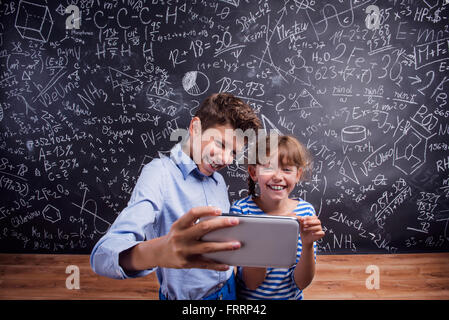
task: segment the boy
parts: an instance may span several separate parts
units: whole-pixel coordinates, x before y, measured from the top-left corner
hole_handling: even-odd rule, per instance
[[[235,289],[233,267],[217,263],[202,257],[202,253],[238,249],[241,244],[237,242],[203,242],[199,239],[205,234],[216,229],[233,226],[239,222],[234,218],[209,220],[195,223],[200,217],[218,215],[222,212],[229,212],[230,207],[226,185],[223,178],[217,171],[232,162],[234,157],[243,147],[243,143],[224,133],[237,129],[244,131],[248,129],[258,130],[261,126],[260,121],[250,107],[231,94],[219,93],[206,98],[190,122],[189,135],[185,143],[178,143],[171,149],[170,156],[155,159],[144,167],[134,189],[127,207],[122,211],[108,231],[95,246],[91,255],[91,266],[96,273],[113,278],[121,279],[144,276],[156,270],[160,288],[159,295],[161,299],[235,299]],[[214,139],[203,139],[209,135]]]

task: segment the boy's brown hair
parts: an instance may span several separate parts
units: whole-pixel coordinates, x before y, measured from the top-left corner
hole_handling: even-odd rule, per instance
[[[240,99],[229,93],[216,93],[211,95],[204,100],[195,114],[201,121],[201,129],[204,131],[216,125],[221,125],[230,124],[235,129],[240,129],[244,131],[250,129],[257,130],[261,128],[261,122],[251,107]]]

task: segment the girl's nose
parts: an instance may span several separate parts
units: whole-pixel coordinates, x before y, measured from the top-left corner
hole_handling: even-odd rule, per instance
[[[274,170],[273,175],[273,179],[276,179],[281,180],[282,178],[282,170],[279,168],[278,168]]]

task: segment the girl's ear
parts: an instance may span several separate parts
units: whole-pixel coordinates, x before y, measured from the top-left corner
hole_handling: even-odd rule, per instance
[[[257,181],[257,177],[256,166],[254,165],[248,165],[248,171],[250,176],[252,180],[256,182]]]
[[[298,183],[302,176],[303,172],[303,168],[298,168],[297,170],[296,183]]]

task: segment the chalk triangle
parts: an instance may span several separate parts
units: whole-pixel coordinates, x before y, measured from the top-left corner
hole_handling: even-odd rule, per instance
[[[359,184],[359,182],[352,165],[348,157],[346,156],[344,159],[342,164],[339,170],[340,175],[341,174],[352,181],[358,184]]]
[[[123,89],[130,86],[132,83],[137,82],[141,82],[140,80],[127,74],[120,71],[111,67],[109,67],[109,71],[110,77],[112,83],[113,89],[120,87]]]
[[[26,71],[24,71],[22,76],[22,80],[31,80],[29,73]]]

